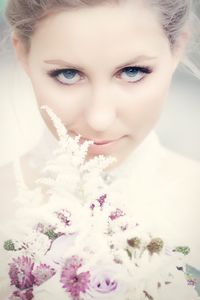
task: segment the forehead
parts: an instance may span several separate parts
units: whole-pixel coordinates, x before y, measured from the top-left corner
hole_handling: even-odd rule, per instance
[[[31,41],[31,49],[37,51],[38,55],[46,53],[52,58],[52,56],[62,56],[64,59],[68,54],[68,58],[78,58],[88,56],[91,60],[97,56],[102,57],[105,55],[111,57],[123,55],[123,53],[140,55],[141,51],[148,54],[155,55],[166,42],[166,38],[156,15],[151,9],[140,3],[125,1],[123,3],[110,5],[101,5],[60,12],[54,15],[48,17],[39,23]]]

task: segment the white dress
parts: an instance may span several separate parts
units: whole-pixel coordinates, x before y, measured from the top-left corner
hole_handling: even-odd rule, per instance
[[[191,253],[188,257],[188,266],[197,283],[191,287],[185,279],[185,285],[177,276],[177,281],[161,289],[158,294],[153,296],[146,294],[136,299],[145,300],[196,300],[200,299],[200,230],[199,222],[200,206],[200,163],[184,157],[183,157],[163,147],[160,143],[155,133],[151,132],[144,141],[127,159],[123,164],[109,173],[105,178],[111,190],[127,193],[127,206],[131,214],[136,218],[138,223],[144,224],[146,228],[160,236],[173,242],[176,241],[177,245],[189,245]],[[1,221],[1,241],[6,239],[6,235],[3,224],[8,223],[14,216],[17,205],[13,200],[17,190],[15,181],[13,165],[3,167],[0,175],[2,202],[0,215]],[[45,160],[50,154],[56,143],[54,138],[48,138],[48,144],[46,139],[42,139],[40,144],[36,148],[21,159],[23,178],[27,185],[34,186],[34,180],[39,176],[39,166],[42,167]],[[47,282],[48,295],[41,292],[33,299],[40,300],[64,300],[68,299],[65,293],[57,294],[56,285],[50,278],[49,285]],[[0,300],[8,300],[7,288],[4,283],[5,275],[0,274]],[[167,268],[172,267],[167,265],[162,265],[158,273],[167,272]],[[151,277],[146,282],[146,287],[151,289]],[[4,261],[2,245],[1,244],[0,261]]]

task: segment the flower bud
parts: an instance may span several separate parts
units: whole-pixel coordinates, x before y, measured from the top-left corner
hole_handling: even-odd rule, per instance
[[[141,242],[141,241],[138,237],[134,237],[136,238],[133,238],[129,240],[127,240],[128,245],[133,248],[138,248],[139,250]]]
[[[163,240],[160,238],[155,238],[153,239],[152,239],[150,243],[147,246],[147,248],[151,255],[154,253],[158,253],[158,254],[162,251],[164,244]]]

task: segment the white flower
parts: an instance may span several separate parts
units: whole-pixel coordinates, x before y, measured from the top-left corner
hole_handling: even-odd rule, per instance
[[[57,300],[55,299],[62,300],[71,300],[70,296],[68,295],[67,295],[66,291],[62,288],[62,284],[60,282],[60,274],[57,272],[54,276],[43,284],[38,287],[36,286],[34,289],[34,300]]]
[[[75,234],[70,234],[66,235],[63,235],[59,237],[53,241],[50,251],[49,250],[43,259],[43,262],[50,264],[50,265],[55,264],[54,267],[55,267],[62,263],[66,252],[73,246],[77,235]]]
[[[51,242],[49,238],[45,235],[41,233],[34,230],[27,237],[26,235],[26,239],[21,241],[20,240],[16,241],[14,241],[14,244],[16,249],[20,249],[22,250],[14,251],[11,256],[16,256],[16,257],[24,255],[25,256],[34,257],[35,262],[39,262],[43,261],[43,259],[51,244]]]

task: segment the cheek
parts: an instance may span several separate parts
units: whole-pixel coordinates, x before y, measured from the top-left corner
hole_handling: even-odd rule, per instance
[[[160,80],[149,81],[149,83],[140,86],[137,90],[137,92],[133,92],[133,95],[131,101],[129,101],[129,106],[123,112],[123,118],[128,127],[134,131],[138,132],[142,130],[147,131],[153,127],[159,118],[168,92],[171,79],[171,77],[169,76],[164,80],[158,79]]]
[[[32,83],[35,94],[37,101],[39,107],[46,105],[50,107],[62,121],[65,124],[70,124],[75,122],[80,117],[82,113],[83,99],[82,93],[78,89],[74,90],[73,88],[69,87],[62,86],[58,84],[48,80],[36,80],[32,77]],[[41,110],[41,114],[43,118],[49,127],[52,125],[44,110]]]

